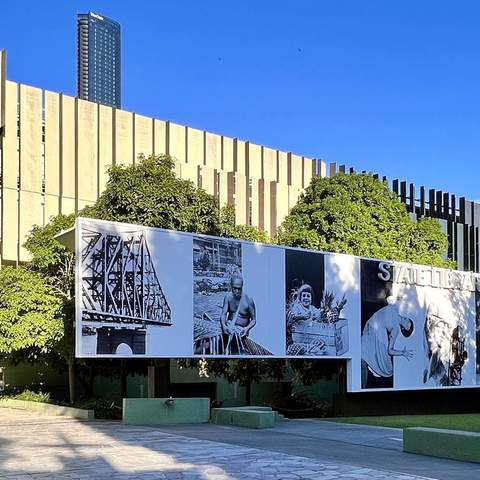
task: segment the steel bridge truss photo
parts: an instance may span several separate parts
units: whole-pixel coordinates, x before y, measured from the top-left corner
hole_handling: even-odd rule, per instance
[[[146,353],[147,332],[150,327],[172,326],[172,312],[155,270],[143,229],[120,232],[114,234],[85,229],[82,232],[82,248],[81,252],[82,270],[82,335],[96,341],[95,354],[113,354],[126,355]]]

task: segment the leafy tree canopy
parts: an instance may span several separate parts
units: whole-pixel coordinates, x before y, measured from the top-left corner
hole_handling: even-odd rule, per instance
[[[417,222],[411,221],[404,204],[399,201],[395,193],[389,191],[387,185],[366,174],[339,174],[333,177],[327,178],[315,177],[281,226],[278,238],[279,243],[291,246],[327,251],[339,252],[374,258],[394,260],[448,267],[453,267],[452,262],[445,260],[445,254],[448,247],[448,241],[437,222],[432,219],[422,219]]]
[[[220,210],[214,197],[208,194],[204,190],[195,187],[192,182],[177,178],[173,170],[174,162],[170,156],[162,155],[139,159],[138,163],[129,166],[115,165],[109,170],[109,178],[104,191],[93,206],[85,209],[82,215],[113,221],[132,223],[175,230],[217,235],[221,234],[220,217]]]
[[[264,378],[270,378],[278,381],[282,380],[286,372],[285,361],[281,359],[236,359],[232,360],[220,359],[219,360],[213,359],[204,360],[192,359],[182,359],[179,365],[191,368],[198,368],[200,376],[222,376],[230,382],[234,382],[238,381],[240,385],[246,386],[251,382],[257,382]]]
[[[7,266],[0,269],[0,355],[13,363],[24,361],[32,362],[41,357],[47,356],[53,352],[59,353],[64,335],[64,327],[62,319],[62,301],[46,284],[42,275],[22,267],[15,268]]]
[[[59,296],[64,297],[68,300],[71,300],[74,294],[74,254],[54,238],[58,233],[74,226],[75,215],[65,215],[61,214],[52,218],[50,222],[44,227],[34,226],[31,231],[24,245],[31,255],[31,260],[27,266],[32,270],[39,272],[43,275],[47,285],[51,287]]]
[[[220,216],[220,236],[255,242],[266,243],[271,243],[271,240],[266,232],[250,225],[235,225],[235,211],[234,207],[230,205],[226,205],[221,209]]]
[[[95,204],[84,209],[78,215],[113,221],[134,223],[163,228],[238,238],[247,240],[268,242],[268,236],[252,226],[235,226],[235,215],[233,207],[220,208],[215,198],[188,181],[177,178],[173,172],[174,162],[170,156],[162,155],[139,159],[135,165],[123,166],[113,166],[109,171],[109,179],[105,189]],[[10,343],[10,350],[0,347],[0,354],[31,355],[57,355],[65,359],[70,366],[74,363],[73,346],[74,333],[73,324],[75,280],[74,269],[74,255],[54,238],[56,234],[74,225],[75,215],[57,215],[44,227],[34,226],[24,246],[31,253],[31,261],[23,268],[17,270],[2,270],[0,274],[7,287],[10,277],[19,276],[18,281],[37,280],[31,285],[37,287],[23,301],[31,301],[29,310],[18,307],[16,311],[18,325],[37,319],[39,332],[43,332],[37,340],[41,347],[31,350],[29,340],[18,328],[10,330],[3,341]],[[1,314],[8,318],[15,303],[0,290],[0,305],[6,304]],[[108,369],[109,361],[97,361],[95,369]],[[58,331],[50,327],[54,317],[57,322]],[[41,295],[35,304],[36,294]],[[34,316],[36,305],[38,315]],[[42,328],[42,317],[45,324]]]
[[[339,175],[331,178],[315,178],[283,224],[278,237],[279,243],[306,248],[349,253],[370,257],[392,259],[445,266],[451,266],[442,256],[447,247],[447,241],[435,220],[423,219],[416,223],[411,221],[405,208],[384,184],[366,175]],[[69,349],[71,362],[73,349],[73,336],[72,325],[74,284],[73,255],[54,239],[55,234],[73,225],[74,216],[58,215],[47,226],[34,228],[25,245],[32,255],[32,260],[27,267],[14,272],[8,268],[0,271],[0,332],[3,336],[0,353],[25,355],[29,358],[50,352],[59,353]],[[269,243],[268,235],[254,227],[235,224],[233,207],[220,208],[215,198],[188,181],[177,178],[173,171],[174,161],[168,156],[151,156],[129,166],[112,166],[106,188],[94,205],[83,210],[80,215],[108,220],[141,224],[156,227],[209,234]],[[278,378],[282,369],[280,364],[264,362],[246,364],[242,362],[213,362],[208,365],[211,372],[247,384],[263,376]],[[291,365],[309,384],[316,376],[316,369],[300,361]],[[14,318],[11,329],[6,326],[9,318]],[[10,293],[6,292],[10,285],[14,286]],[[40,335],[32,335],[36,327]],[[63,334],[66,341],[59,343]]]

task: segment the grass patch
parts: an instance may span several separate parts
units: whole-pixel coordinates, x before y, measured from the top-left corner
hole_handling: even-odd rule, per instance
[[[330,421],[342,423],[359,424],[375,426],[400,428],[413,427],[422,427],[459,430],[474,432],[480,432],[480,414],[446,414],[444,415],[407,415],[354,417],[347,417],[329,418],[326,420]]]
[[[1,398],[8,398],[17,400],[21,400],[37,402],[46,403],[52,403],[49,393],[35,392],[27,389],[19,393],[8,395],[1,395],[0,399]]]

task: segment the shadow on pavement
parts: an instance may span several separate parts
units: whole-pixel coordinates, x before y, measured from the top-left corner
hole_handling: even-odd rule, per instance
[[[341,479],[346,478],[394,479],[413,480],[422,477],[459,480],[479,478],[480,466],[405,454],[395,445],[390,445],[386,439],[398,437],[399,432],[395,429],[363,430],[357,426],[347,426],[312,420],[288,422],[274,429],[257,431],[205,424],[156,428],[124,425],[120,422],[106,421],[83,422],[55,417],[41,417],[19,411],[0,409],[0,478],[25,478],[166,479],[194,479],[209,480],[254,478],[258,479],[317,478]]]

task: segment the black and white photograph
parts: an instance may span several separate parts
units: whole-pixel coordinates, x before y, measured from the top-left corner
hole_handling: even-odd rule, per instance
[[[151,358],[200,357],[235,358],[327,358],[342,357],[347,359],[348,391],[430,389],[477,386],[480,313],[480,295],[475,286],[476,278],[468,273],[417,265],[360,258],[350,255],[316,252],[90,219],[78,219],[76,235],[76,303],[76,354],[80,357],[120,358],[133,356]]]
[[[362,260],[362,322],[361,345],[361,384],[363,389],[399,389],[455,387],[474,384],[475,354],[471,334],[475,320],[474,292],[428,284],[424,278],[436,278],[438,270],[434,272],[428,267],[418,267],[398,263],[392,264],[386,269],[385,262]],[[415,283],[415,278],[421,278],[421,285]]]
[[[286,353],[289,356],[340,356],[348,349],[348,321],[341,316],[348,299],[345,294],[339,295],[325,288],[325,254],[290,249],[286,249],[285,254]]]
[[[363,389],[382,388],[393,388],[394,382],[394,370],[393,355],[403,353],[395,349],[395,343],[400,331],[407,336],[413,332],[413,322],[409,319],[400,316],[398,306],[400,299],[394,297],[392,293],[392,281],[385,281],[379,277],[379,268],[380,262],[362,259],[360,263],[361,273],[361,384]],[[411,353],[405,350],[404,355],[407,356]]]
[[[465,344],[465,340],[464,329],[455,322],[447,312],[442,312],[438,304],[433,303],[427,306],[425,321],[425,342],[426,364],[424,372],[423,383],[427,385],[440,386],[461,385],[462,381],[462,369],[468,357]]]
[[[147,334],[149,329],[161,327],[171,327],[173,323],[171,309],[155,269],[145,233],[142,229],[133,229],[116,233],[109,233],[96,228],[91,229],[85,228],[82,232],[82,322],[83,347],[88,351],[101,355],[117,355],[122,356],[145,355]]]
[[[425,300],[425,317],[423,333],[424,337],[423,341],[425,354],[425,363],[422,380],[424,385],[430,387],[438,387],[459,386],[471,383],[470,365],[474,364],[472,352],[468,345],[469,338],[467,334],[469,317],[474,317],[470,307],[474,296],[470,292],[466,294],[458,291],[437,291],[427,293]]]
[[[395,376],[394,387],[398,389],[419,388],[438,388],[470,386],[475,384],[475,358],[474,337],[472,333],[475,329],[475,303],[474,292],[450,287],[443,288],[438,285],[428,285],[408,284],[403,281],[393,283],[394,296],[402,299],[399,312],[403,318],[407,317],[412,320],[414,327],[412,334],[407,337],[401,329],[394,349],[402,354],[394,357],[394,368]],[[415,270],[415,267],[398,265],[394,268]]]
[[[198,238],[193,239],[193,293],[194,315],[194,353],[200,355],[217,355],[224,356],[255,355],[259,356],[272,355],[270,351],[252,339],[252,335],[257,323],[258,313],[255,297],[249,289],[249,284],[245,282],[242,261],[242,243],[230,240]]]
[[[480,280],[476,286],[475,294],[476,314],[476,383],[480,386]]]

